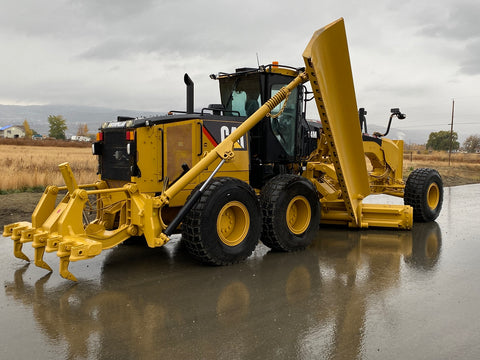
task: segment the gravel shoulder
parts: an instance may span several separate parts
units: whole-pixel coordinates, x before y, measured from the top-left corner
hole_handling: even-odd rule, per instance
[[[0,195],[0,225],[2,226],[1,230],[3,233],[3,225],[15,222],[24,221],[31,221],[31,215],[34,210],[36,205],[41,197],[43,193],[30,193],[27,192],[23,193],[15,193],[3,195]]]

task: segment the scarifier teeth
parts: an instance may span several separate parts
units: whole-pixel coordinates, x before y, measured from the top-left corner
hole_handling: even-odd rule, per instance
[[[34,248],[35,254],[35,265],[39,267],[43,268],[51,272],[52,270],[51,268],[43,259],[47,243],[47,240],[48,232],[44,231],[38,233],[33,235],[33,240],[32,247]]]
[[[17,258],[22,259],[26,261],[30,261],[30,260],[22,251],[23,244],[18,240],[14,240],[14,256]]]
[[[50,266],[43,260],[43,256],[45,251],[45,247],[36,247],[34,250],[35,262],[34,260],[35,265],[46,270],[50,272],[52,272],[52,270]]]
[[[69,280],[77,282],[77,278],[68,270],[68,268],[70,261],[68,256],[65,256],[60,258],[60,263],[59,272],[62,277]]]
[[[23,244],[21,240],[23,231],[28,231],[33,228],[31,228],[31,223],[27,222],[19,222],[10,224],[4,226],[3,236],[7,237],[11,237],[14,242],[14,256],[18,258],[27,261],[31,261],[22,251]]]
[[[59,274],[64,278],[73,281],[77,281],[76,277],[71,273],[68,269],[70,263],[70,259],[72,247],[75,245],[75,242],[71,240],[65,240],[60,242],[59,241],[57,255],[60,259]]]

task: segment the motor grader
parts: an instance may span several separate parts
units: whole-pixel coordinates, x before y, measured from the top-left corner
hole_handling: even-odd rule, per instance
[[[92,147],[94,155],[98,156],[98,182],[78,185],[68,163],[59,164],[65,183],[64,187],[48,186],[33,213],[31,221],[5,225],[3,235],[12,237],[15,257],[29,260],[22,250],[23,244],[32,242],[35,265],[51,271],[50,267],[43,259],[45,252],[56,252],[60,260],[59,273],[66,279],[77,280],[68,268],[70,262],[89,259],[133,237],[146,240],[149,247],[163,246],[174,232],[181,232],[181,240],[190,254],[202,262],[217,265],[233,264],[248,258],[260,240],[268,247],[282,251],[292,251],[305,248],[311,243],[320,223],[346,226],[355,228],[382,227],[398,229],[411,229],[413,221],[432,221],[439,215],[443,196],[442,180],[437,171],[430,169],[415,169],[404,184],[403,178],[403,141],[386,139],[385,134],[367,135],[364,108],[358,112],[343,19],[339,19],[314,33],[303,54],[305,68],[295,68],[273,64],[256,68],[241,68],[232,73],[220,73],[211,77],[219,82],[221,102],[195,112],[193,104],[193,81],[185,74],[187,89],[187,111],[146,118],[120,118],[103,124]],[[364,198],[373,194],[386,194],[404,198],[404,205],[364,204]],[[322,123],[306,121],[306,103],[314,98]],[[399,109],[392,109],[388,129],[393,117],[405,118]],[[309,81],[311,92],[305,86]]]

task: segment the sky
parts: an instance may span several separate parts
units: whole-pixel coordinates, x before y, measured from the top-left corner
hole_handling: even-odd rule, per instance
[[[367,108],[369,123],[386,124],[391,107],[398,107],[407,114],[407,120],[395,121],[395,128],[409,130],[450,130],[453,100],[455,100],[454,129],[463,138],[471,134],[480,134],[480,88],[480,2],[476,0],[391,0],[379,1],[305,0],[301,1],[159,0],[0,0],[0,104],[9,105],[52,104],[94,106],[162,112],[185,109],[184,73],[188,73],[195,84],[195,108],[219,102],[218,83],[208,78],[211,73],[232,72],[236,67],[257,67],[257,58],[262,65],[273,61],[292,66],[303,66],[302,54],[314,31],[341,17],[345,22],[358,106]],[[312,106],[307,114],[308,118],[319,118]]]

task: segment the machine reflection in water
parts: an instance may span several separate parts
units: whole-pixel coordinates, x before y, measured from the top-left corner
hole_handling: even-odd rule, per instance
[[[82,282],[73,286],[65,282],[49,284],[49,274],[31,285],[23,278],[28,267],[22,267],[15,272],[13,281],[5,284],[6,296],[32,310],[36,327],[40,329],[52,347],[68,346],[57,351],[68,354],[67,358],[111,358],[120,354],[124,358],[161,358],[193,359],[198,358],[221,359],[233,354],[238,358],[312,358],[320,355],[324,358],[357,358],[363,353],[365,328],[370,308],[387,296],[387,292],[400,286],[402,273],[406,271],[420,271],[428,275],[433,273],[441,252],[441,232],[439,226],[435,222],[415,224],[412,232],[386,231],[382,230],[354,231],[323,228],[308,251],[291,254],[269,252],[260,245],[247,263],[225,268],[202,267],[192,263],[185,255],[180,242],[156,251],[136,246],[121,246],[111,251],[105,260],[100,283]]]

